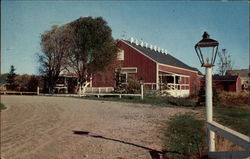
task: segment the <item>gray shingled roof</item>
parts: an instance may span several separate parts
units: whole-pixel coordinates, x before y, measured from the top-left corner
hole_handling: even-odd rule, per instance
[[[239,75],[241,77],[250,77],[250,70],[248,69],[243,69],[239,70],[227,70],[226,75]]]
[[[202,74],[197,68],[191,67],[174,57],[169,54],[164,54],[150,49],[145,47],[140,46],[130,42],[131,41],[123,40],[127,43],[137,49],[144,54],[151,58],[159,63],[160,63],[173,66],[190,70],[197,71],[199,75],[203,75]]]

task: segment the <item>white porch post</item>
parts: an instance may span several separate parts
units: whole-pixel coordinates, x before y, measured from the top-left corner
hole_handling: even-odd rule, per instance
[[[157,62],[156,67],[156,90],[159,90],[159,67],[158,69],[159,66]]]
[[[39,95],[39,86],[37,86],[37,95]]]
[[[176,75],[173,75],[174,79],[174,90],[176,90]]]
[[[213,110],[212,95],[213,97],[212,92],[212,67],[206,67],[206,119],[208,123],[213,121]],[[207,130],[208,132],[207,131],[208,139],[208,148],[210,152],[213,151],[215,151],[215,133],[213,131],[209,130]]]
[[[144,96],[143,92],[144,94],[143,89],[143,84],[141,84],[141,99],[142,101],[144,99],[143,94]]]

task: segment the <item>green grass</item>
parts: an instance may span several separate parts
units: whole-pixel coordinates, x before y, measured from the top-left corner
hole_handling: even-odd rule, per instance
[[[117,97],[101,97],[99,98],[91,96],[92,97],[82,97],[85,99],[89,99],[107,101],[114,101],[132,103],[138,103],[149,104],[159,106],[163,106],[170,107],[177,106],[182,107],[180,106],[189,107],[194,107],[196,102],[192,100],[183,98],[179,98],[162,96],[156,97],[144,96],[144,98],[145,99],[141,100],[141,97],[138,97],[124,96],[121,98]]]
[[[5,105],[4,104],[0,104],[0,110],[6,109]]]
[[[246,135],[250,136],[250,125],[249,127],[250,119],[250,110],[243,109],[227,108],[214,108],[214,114],[215,120],[219,122],[221,124],[229,127]]]
[[[165,134],[164,147],[166,154],[165,158],[178,159],[196,159],[200,158],[203,154],[205,137],[204,126],[204,121],[199,120],[194,117],[196,115],[192,114],[184,114],[182,115],[178,115],[171,118],[167,123],[167,129],[165,130]],[[175,152],[179,152],[177,153],[167,153],[168,151]]]

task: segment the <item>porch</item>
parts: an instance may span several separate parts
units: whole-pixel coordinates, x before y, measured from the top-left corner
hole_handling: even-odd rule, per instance
[[[190,77],[186,75],[180,74],[175,73],[162,70],[161,69],[158,73],[158,82],[156,83],[144,83],[147,89],[156,90],[160,90],[162,93],[165,92],[172,96],[177,97],[186,97],[190,95]]]

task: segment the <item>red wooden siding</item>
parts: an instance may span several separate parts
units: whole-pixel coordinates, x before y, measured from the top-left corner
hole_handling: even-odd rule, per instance
[[[156,81],[156,63],[150,59],[146,57],[130,46],[122,42],[120,42],[121,49],[125,50],[124,51],[124,58],[125,60],[121,62],[121,67],[137,67],[137,69],[136,78],[139,79],[142,77],[144,78],[144,82],[149,83],[155,83]]]
[[[240,92],[241,90],[241,80],[238,76],[238,78],[234,80],[217,80],[213,79],[213,87],[214,87],[218,90],[232,92]],[[205,78],[202,78],[201,81],[201,87],[205,87]]]

